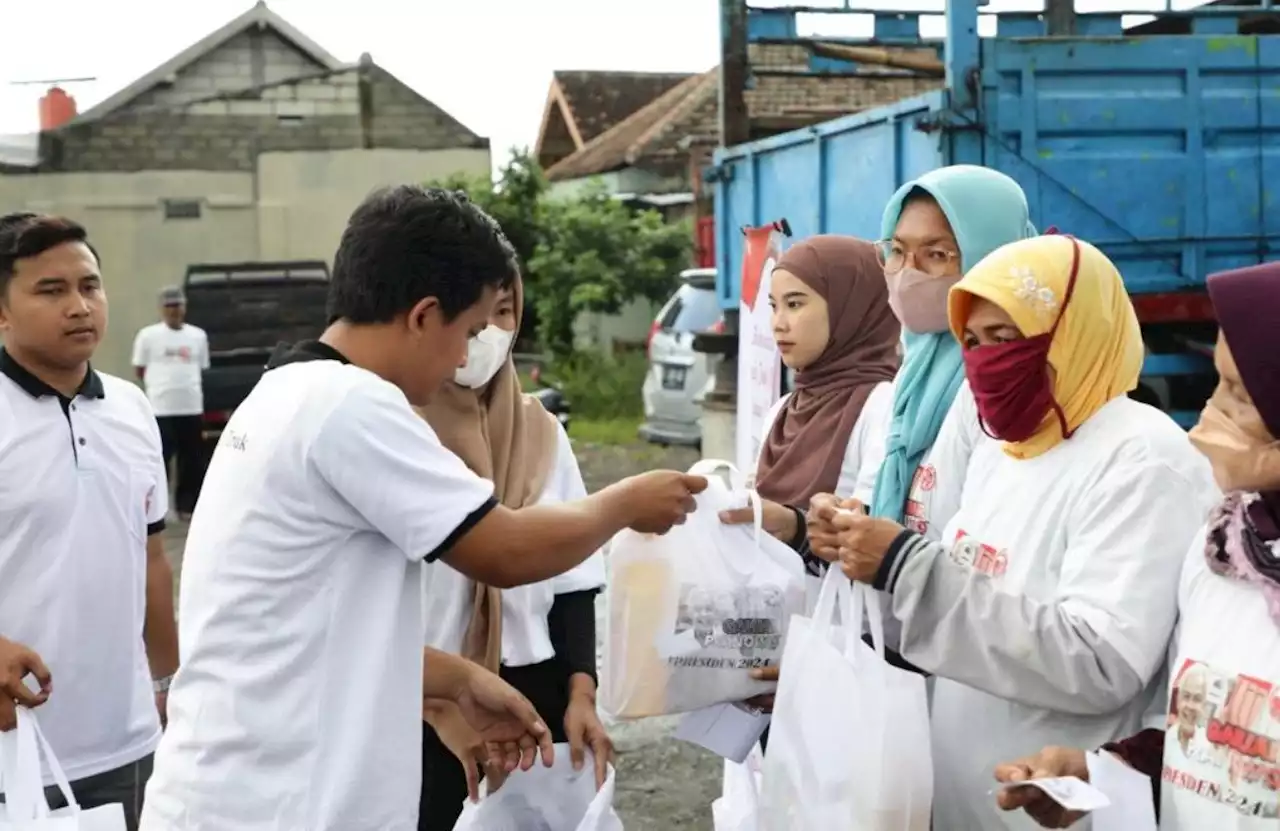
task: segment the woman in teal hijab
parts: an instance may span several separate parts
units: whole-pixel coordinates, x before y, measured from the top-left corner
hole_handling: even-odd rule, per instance
[[[938,169],[900,187],[883,212],[881,252],[893,308],[903,325],[904,361],[895,383],[892,421],[886,437],[885,457],[875,478],[871,514],[912,525],[907,506],[913,477],[933,446],[964,379],[961,348],[947,327],[947,293],[965,271],[998,247],[1034,235],[1024,191],[1011,177],[981,166],[957,165]]]

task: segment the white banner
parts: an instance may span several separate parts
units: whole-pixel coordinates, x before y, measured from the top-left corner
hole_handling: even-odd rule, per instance
[[[740,294],[736,440],[736,454],[738,467],[754,476],[760,446],[767,426],[765,422],[770,410],[781,396],[781,359],[772,334],[769,295],[772,271],[782,251],[783,237],[776,224],[747,229]]]

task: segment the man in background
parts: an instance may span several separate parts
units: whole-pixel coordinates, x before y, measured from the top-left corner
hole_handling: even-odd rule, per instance
[[[202,436],[203,395],[202,372],[210,366],[208,339],[204,330],[185,322],[186,300],[181,287],[167,287],[160,292],[161,321],[143,328],[137,334],[133,349],[133,362],[138,378],[143,382],[159,425],[166,468],[176,459],[173,475],[176,481],[175,506],[180,517],[189,519],[198,498],[203,465]]]

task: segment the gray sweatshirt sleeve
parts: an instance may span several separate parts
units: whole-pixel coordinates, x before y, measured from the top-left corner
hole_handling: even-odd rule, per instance
[[[1081,495],[1067,516],[1067,544],[1055,576],[1056,588],[1034,595],[1004,588],[1000,577],[985,574],[952,558],[951,548],[904,530],[882,563],[873,585],[892,594],[892,615],[902,623],[900,654],[918,668],[1020,704],[1082,715],[1108,713],[1124,705],[1140,693],[1163,662],[1176,615],[1178,581],[1183,556],[1208,507],[1205,487],[1159,461],[1127,464]],[[1034,556],[1034,552],[1012,552],[1013,556]]]

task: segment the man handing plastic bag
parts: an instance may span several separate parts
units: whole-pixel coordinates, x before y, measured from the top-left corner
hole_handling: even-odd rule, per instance
[[[929,831],[932,799],[932,765],[925,678],[887,664],[879,598],[873,590],[861,585],[853,586],[839,569],[830,569],[824,579],[812,618],[798,616],[791,621],[762,776],[760,831],[808,831],[831,828],[852,831]],[[865,645],[861,638],[865,610],[875,648]]]
[[[608,614],[600,698],[603,710],[615,718],[630,719],[687,712],[720,703],[741,701],[773,690],[775,683],[752,680],[749,670],[777,665],[790,616],[804,608],[804,566],[795,552],[762,531],[758,499],[746,489],[742,475],[728,462],[704,461],[690,469],[691,474],[707,475],[721,468],[729,470],[733,489],[716,477],[708,476],[708,488],[696,496],[697,510],[663,537],[624,531],[615,537],[609,550],[610,572],[606,593]],[[755,527],[722,524],[719,512],[742,507],[749,499],[758,510]]]
[[[604,785],[597,792],[593,764],[584,765],[581,771],[573,770],[569,744],[555,745],[554,763],[549,769],[538,764],[529,770],[513,772],[495,794],[484,793],[479,803],[467,803],[453,831],[622,831],[623,826],[612,806],[615,788],[615,771],[610,765]]]
[[[23,707],[17,707],[17,725],[14,729],[0,734],[0,787],[6,802],[0,805],[0,831],[125,831],[126,823],[122,805],[114,804],[83,810],[78,806],[66,776],[39,727],[35,714]],[[41,754],[67,805],[64,809],[50,810],[42,784]]]

